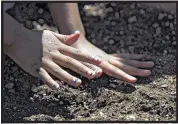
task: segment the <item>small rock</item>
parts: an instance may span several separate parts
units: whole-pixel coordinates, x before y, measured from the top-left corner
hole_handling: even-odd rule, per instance
[[[158,20],[160,20],[160,21],[164,18],[164,14],[163,13],[159,13],[158,16]]]
[[[163,55],[167,55],[167,50],[164,50]]]
[[[124,34],[124,31],[121,31],[119,32],[121,36],[122,35]]]
[[[164,40],[162,40],[162,44],[165,44],[167,42]]]
[[[160,25],[158,23],[154,23],[152,26],[155,28],[156,28]]]
[[[110,39],[109,42],[110,45],[114,44],[116,42],[114,40]]]
[[[40,24],[44,24],[44,19],[38,19],[38,23]]]
[[[170,13],[168,16],[169,21],[170,20],[174,18],[173,17]]]
[[[173,40],[172,45],[176,45],[176,41],[174,41]]]
[[[115,15],[115,16],[118,20],[119,16],[119,12],[116,12]]]
[[[10,80],[13,81],[14,79],[14,77],[10,76]]]
[[[111,3],[111,6],[116,7],[118,5],[115,3]]]
[[[37,88],[34,84],[33,86],[32,84],[31,91],[35,93],[38,92]]]
[[[15,93],[15,90],[13,89],[9,89],[8,92],[13,93]]]
[[[175,30],[174,29],[173,23],[169,23],[171,24],[169,25],[171,30]]]
[[[133,16],[129,18],[128,21],[130,23],[136,22],[137,20],[136,16]]]
[[[140,14],[145,15],[145,11],[142,9],[140,9]]]
[[[172,31],[172,35],[175,35],[175,31]]]
[[[7,83],[5,86],[5,88],[10,89],[11,89],[15,86],[14,85],[13,83]]]
[[[129,46],[129,48],[128,48],[131,53],[134,53],[134,46]]]
[[[176,40],[176,37],[172,37],[172,40]]]
[[[165,88],[169,86],[167,84],[163,84],[162,86],[161,84],[161,88]]]
[[[116,88],[116,85],[112,83],[111,84],[110,82],[109,87]]]
[[[170,38],[169,35],[166,35],[165,38],[167,40],[171,39]]]
[[[127,118],[129,120],[136,120],[136,117],[133,115],[128,115]]]
[[[131,9],[135,9],[135,4],[131,4],[130,7]]]
[[[161,33],[161,27],[157,27],[159,28],[156,28],[156,35],[160,35]]]
[[[42,14],[44,11],[41,7],[38,11],[39,14]]]
[[[169,94],[173,95],[176,95],[176,92],[174,91]]]
[[[12,67],[12,73],[16,72],[18,68],[16,67]]]
[[[33,25],[31,21],[27,20],[25,22],[25,26],[30,29],[33,28]]]
[[[168,20],[165,24],[165,26],[167,26],[168,28],[169,24],[169,22]]]
[[[121,48],[121,53],[125,53],[125,52],[124,48]]]
[[[116,24],[115,20],[114,22],[113,20],[111,23],[112,26],[115,26]]]
[[[105,10],[108,12],[113,12],[113,9],[114,8],[110,7]]]

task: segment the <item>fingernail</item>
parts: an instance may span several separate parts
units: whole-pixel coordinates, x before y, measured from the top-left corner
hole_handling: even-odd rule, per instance
[[[94,76],[95,74],[96,73],[89,70],[88,73],[88,77]]]
[[[80,83],[81,81],[81,80],[77,78],[73,78],[72,82],[73,80],[73,83]]]
[[[52,89],[55,90],[59,88],[59,84],[56,82],[55,81],[52,85]]]
[[[92,56],[93,59],[98,62],[101,62],[101,58],[97,56]]]
[[[74,34],[79,33],[81,32],[78,30],[77,29],[74,33]]]

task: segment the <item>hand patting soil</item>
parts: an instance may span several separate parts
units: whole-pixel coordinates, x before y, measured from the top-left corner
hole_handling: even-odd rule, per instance
[[[40,81],[32,77],[19,68],[10,58],[4,55],[4,81],[3,96],[4,100],[3,107],[3,121],[13,122],[25,120],[28,121],[49,121],[72,120],[138,120],[176,120],[176,54],[175,23],[176,21],[174,13],[170,13],[160,10],[146,7],[139,4],[100,3],[88,4],[81,4],[80,2],[79,7],[81,16],[87,35],[87,39],[100,48],[109,53],[121,52],[122,53],[148,53],[153,61],[155,62],[155,66],[152,70],[151,76],[147,78],[139,78],[136,84],[132,85],[128,84],[124,86],[123,82],[109,77],[105,75],[98,79],[92,80],[83,79],[83,85],[77,89],[62,84],[58,91],[53,91],[50,89]],[[11,15],[18,21],[24,24],[25,28],[42,30],[45,29],[49,29],[53,31],[58,32],[53,22],[46,4],[32,3],[19,3],[7,12]]]

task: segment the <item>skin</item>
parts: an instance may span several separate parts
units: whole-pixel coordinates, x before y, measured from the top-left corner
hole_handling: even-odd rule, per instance
[[[140,55],[120,54],[113,54],[111,55],[106,53],[89,42],[85,37],[85,31],[79,14],[78,5],[75,3],[49,3],[48,5],[50,9],[53,18],[56,24],[59,28],[60,32],[65,34],[69,34],[75,31],[75,30],[79,30],[81,33],[81,35],[77,42],[71,45],[71,46],[80,50],[80,51],[87,52],[94,51],[92,52],[101,57],[103,61],[97,66],[100,67],[103,71],[103,72],[112,77],[114,77],[131,83],[136,81],[137,80],[134,76],[146,77],[150,75],[151,71],[147,69],[153,68],[154,64],[152,61],[148,61],[144,62],[138,60],[145,58],[147,59],[151,58],[147,55]],[[88,65],[93,68],[97,68],[98,67],[90,64]],[[98,77],[101,75],[97,75]]]
[[[97,65],[101,63],[101,59],[99,57],[88,54],[90,53],[81,52],[77,49],[69,46],[70,45],[77,41],[80,36],[80,32],[76,31],[74,34],[68,35],[57,34],[51,31],[46,30],[42,31],[37,31],[29,30],[25,28],[17,22],[11,16],[4,12],[4,24],[3,31],[4,33],[3,38],[4,48],[4,52],[11,58],[23,69],[30,74],[43,80],[47,85],[53,89],[57,89],[59,86],[58,82],[53,80],[50,74],[67,83],[75,87],[79,86],[82,82],[81,80],[65,71],[63,68],[68,68],[90,79],[95,77],[97,71],[92,70],[80,62],[85,62]]]

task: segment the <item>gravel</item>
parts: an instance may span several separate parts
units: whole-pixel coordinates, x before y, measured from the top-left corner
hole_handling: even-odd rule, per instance
[[[76,120],[97,120],[117,120],[130,121],[128,120],[144,121],[149,120],[154,121],[158,120],[165,121],[176,121],[176,56],[176,46],[175,25],[176,23],[175,14],[166,12],[159,10],[142,6],[140,4],[136,4],[134,9],[131,8],[132,4],[120,4],[116,3],[112,4],[108,3],[101,3],[92,4],[82,3],[79,5],[79,9],[86,31],[86,35],[88,40],[108,53],[132,53],[137,54],[144,53],[151,55],[151,59],[155,62],[155,66],[152,70],[150,77],[144,78],[138,78],[137,82],[134,86],[127,83],[104,75],[100,78],[93,80],[88,80],[82,77],[83,85],[81,88],[74,89],[66,85],[61,85],[60,90],[54,91],[50,89],[40,81],[26,73],[20,68],[9,58],[5,54],[4,58],[5,62],[4,73],[4,84],[3,91],[4,101],[3,106],[4,114],[3,119],[8,122],[21,121],[37,121]],[[27,3],[22,4],[18,3],[11,12],[14,18],[25,25],[26,20],[31,21],[33,26],[32,29],[37,29],[39,24],[38,19],[44,19],[44,23],[40,28],[52,30],[54,24],[47,7],[41,3],[37,6],[36,2],[26,7]],[[27,14],[27,9],[31,8],[34,9],[33,17]],[[160,24],[155,29],[152,25],[156,23]],[[85,5],[90,6],[90,9],[84,9]],[[164,26],[167,21],[169,22],[169,26]],[[37,12],[42,8],[43,9],[42,13]],[[120,35],[120,31],[124,31],[124,34]],[[170,13],[174,19],[170,19]],[[21,11],[20,6],[25,8]],[[18,69],[13,69],[13,67],[17,67]],[[170,37],[166,39],[167,35]],[[110,41],[111,45],[108,45]]]

